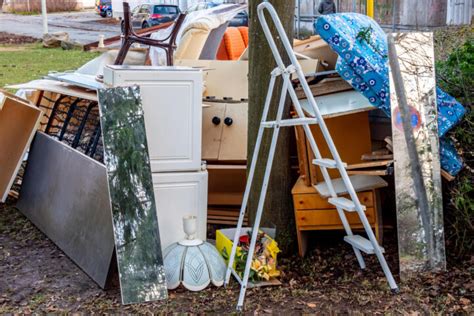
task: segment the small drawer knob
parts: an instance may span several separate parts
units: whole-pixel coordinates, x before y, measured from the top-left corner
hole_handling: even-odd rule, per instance
[[[221,119],[219,117],[215,116],[212,118],[212,123],[215,125],[219,125],[221,121]]]
[[[231,126],[233,123],[233,119],[229,117],[226,117],[224,120],[224,124],[228,126]]]

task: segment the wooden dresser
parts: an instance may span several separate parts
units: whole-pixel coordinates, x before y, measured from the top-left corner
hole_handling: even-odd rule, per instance
[[[328,203],[326,198],[321,197],[313,186],[307,186],[301,176],[294,186],[292,190],[299,251],[299,256],[304,256],[307,250],[308,240],[307,232],[317,230],[342,230],[343,228],[341,221],[334,206]],[[362,204],[366,206],[366,214],[369,222],[375,230],[376,237],[380,240],[381,235],[379,229],[379,220],[376,194],[376,190],[369,190],[367,191],[358,192],[358,196]],[[362,228],[362,225],[358,217],[357,213],[346,213],[348,219],[352,229]]]

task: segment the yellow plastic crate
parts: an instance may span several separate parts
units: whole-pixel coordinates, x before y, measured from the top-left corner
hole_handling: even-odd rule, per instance
[[[230,256],[232,250],[233,242],[234,237],[236,229],[232,228],[230,229],[222,229],[216,231],[216,248],[222,256],[224,248],[228,256]],[[249,227],[245,227],[241,229],[241,236],[245,235],[252,229]],[[267,234],[268,239],[271,240],[271,246],[277,247],[277,243]],[[237,249],[237,256],[240,255],[241,248],[239,246]],[[277,261],[277,253],[273,256],[272,256],[275,261]],[[228,263],[227,259],[224,260]],[[235,269],[235,262],[234,267]]]

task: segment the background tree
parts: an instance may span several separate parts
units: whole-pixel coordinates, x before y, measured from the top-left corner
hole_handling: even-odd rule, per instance
[[[294,239],[295,230],[291,190],[292,184],[290,162],[290,133],[294,132],[292,128],[281,128],[274,160],[261,226],[277,226],[277,238],[281,248],[284,252],[288,250]],[[270,78],[270,72],[277,66],[258,19],[257,7],[263,0],[249,0],[249,103],[248,126],[248,165],[250,166],[252,156],[254,149]],[[248,208],[251,221],[254,219],[258,203],[259,195],[265,169],[267,154],[270,146],[272,129],[268,129],[264,135],[259,159],[255,173],[252,192],[250,196]],[[295,1],[275,0],[270,2],[275,8],[288,35],[291,40],[293,36]],[[281,91],[281,77],[276,83],[269,113],[270,118],[275,118]],[[289,104],[287,100],[284,116],[289,117]],[[273,34],[277,34],[269,17],[268,16],[268,20]],[[279,50],[283,51],[282,45],[277,41]]]

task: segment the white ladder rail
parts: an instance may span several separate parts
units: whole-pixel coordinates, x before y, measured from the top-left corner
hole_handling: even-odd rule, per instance
[[[370,248],[368,253],[375,253],[384,272],[392,291],[398,291],[397,285],[387,264],[370,225],[343,163],[339,155],[307,82],[278,16],[269,2],[259,4],[257,11],[261,25],[278,66],[272,72],[261,121],[258,133],[242,205],[225,279],[225,286],[229,283],[231,274],[235,275],[241,286],[237,308],[238,310],[242,309],[246,291],[248,287],[248,281],[263,209],[280,128],[287,126],[302,126],[309,141],[312,149],[317,159],[323,159],[312,134],[309,124],[318,124],[332,155],[336,166],[340,173],[343,182],[351,199],[350,207],[357,212],[369,239],[368,241],[361,237],[353,235],[344,210],[345,203],[339,203],[336,208],[347,234],[345,240],[351,244],[362,269],[366,267],[360,251],[361,249],[365,251]],[[268,156],[254,224],[244,274],[242,280],[233,269],[237,248],[250,193],[264,130],[270,127],[274,128]],[[315,113],[315,120],[311,120],[305,116],[290,80],[290,75],[295,72],[299,80],[300,80],[303,90]],[[264,9],[267,9],[274,23],[281,41],[291,62],[287,68],[283,62],[269,28],[263,13]],[[272,98],[276,77],[281,75],[283,79],[283,86],[279,102],[276,120],[272,122],[267,122],[270,103]],[[299,119],[282,121],[282,117],[287,93],[289,94],[295,106]],[[333,199],[338,199],[325,165],[319,165],[330,194]]]

